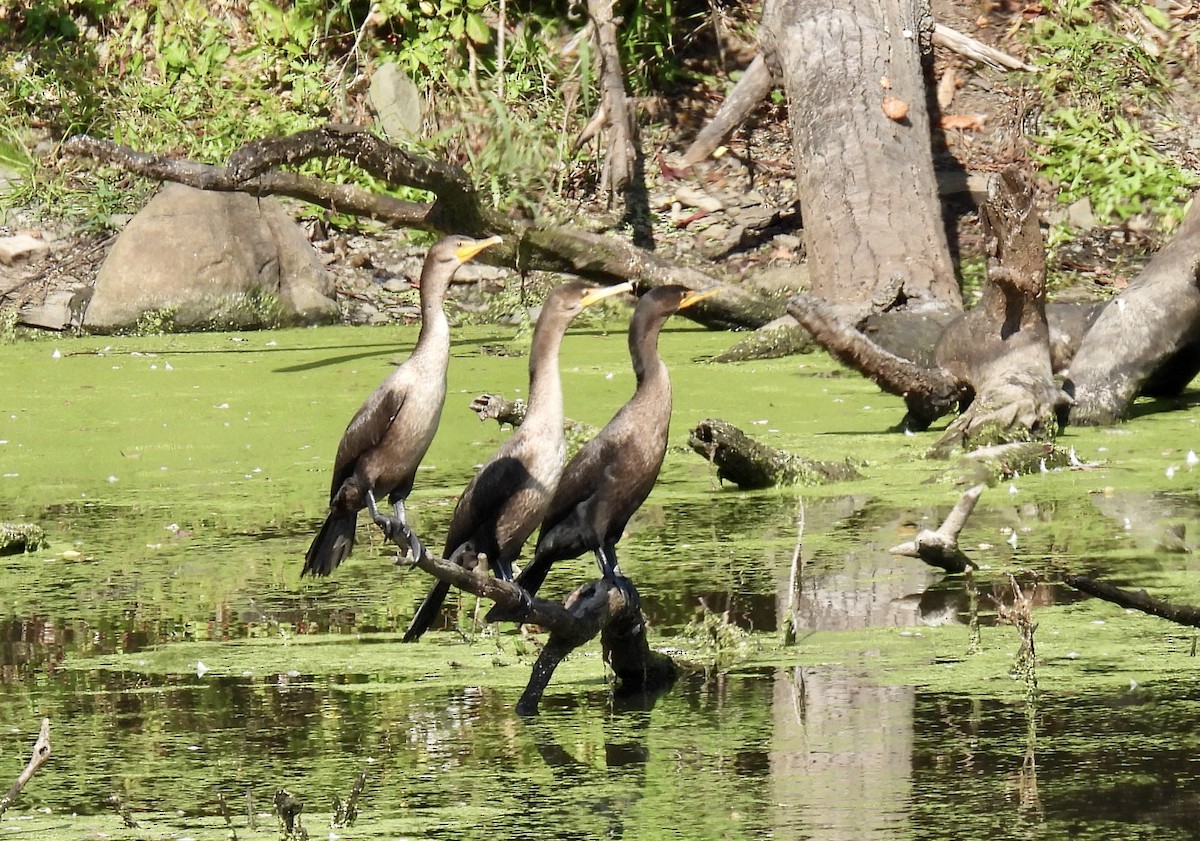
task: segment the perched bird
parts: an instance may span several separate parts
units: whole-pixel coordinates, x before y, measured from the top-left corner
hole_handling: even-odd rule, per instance
[[[665,456],[673,398],[668,370],[656,347],[661,329],[670,315],[716,293],[717,289],[696,292],[674,285],[651,289],[640,299],[630,324],[628,340],[636,382],[634,394],[599,433],[577,452],[565,469],[542,522],[532,561],[515,580],[531,595],[538,591],[554,562],[594,552],[602,575],[632,598],[618,567],[615,547],[631,517],[646,499],[655,483]],[[513,617],[497,608],[488,615],[489,621]]]
[[[348,425],[338,447],[331,486],[329,514],[307,552],[302,574],[329,575],[351,552],[359,512],[377,497],[388,496],[398,523],[406,525],[403,502],[412,489],[417,468],[428,449],[438,425],[445,398],[450,343],[449,326],[442,306],[445,294],[456,270],[483,250],[502,241],[499,236],[477,241],[463,236],[450,236],[439,241],[428,251],[419,282],[422,320],[421,329],[411,355],[367,398]]]
[[[443,558],[470,567],[483,554],[498,578],[512,581],[512,565],[523,545],[541,521],[561,475],[565,454],[563,402],[558,363],[559,348],[569,323],[584,308],[604,298],[631,290],[629,282],[603,288],[584,282],[572,282],[559,286],[548,295],[535,327],[529,359],[529,384],[527,410],[523,422],[473,478],[459,498],[448,529]],[[405,642],[415,641],[434,623],[450,586],[439,580],[420,605],[404,637]]]

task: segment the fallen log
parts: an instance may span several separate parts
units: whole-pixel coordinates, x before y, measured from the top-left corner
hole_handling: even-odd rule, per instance
[[[719,419],[705,419],[689,435],[689,446],[717,467],[719,480],[732,482],[742,489],[754,489],[793,484],[813,485],[862,477],[848,460],[841,462],[815,461],[756,442],[735,426]]]

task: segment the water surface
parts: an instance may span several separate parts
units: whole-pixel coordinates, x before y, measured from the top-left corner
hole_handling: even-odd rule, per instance
[[[362,523],[356,553],[329,580],[299,580],[302,555],[324,513],[333,451],[350,414],[415,340],[415,329],[324,329],[128,339],[66,338],[0,347],[0,520],[38,522],[53,541],[45,551],[3,559],[0,584],[0,781],[23,768],[41,717],[51,717],[54,755],[0,823],[0,834],[71,838],[228,838],[225,813],[239,837],[278,837],[270,800],[283,787],[306,804],[302,819],[311,836],[471,838],[581,837],[790,838],[1189,838],[1200,823],[1196,747],[1198,686],[1193,632],[1078,597],[1058,584],[1064,571],[1096,573],[1180,601],[1200,602],[1193,551],[1200,501],[1187,452],[1200,445],[1193,393],[1113,430],[1068,430],[1061,441],[1094,467],[1017,477],[986,492],[962,538],[983,569],[975,578],[980,653],[968,654],[971,599],[965,582],[886,551],[921,527],[936,526],[962,491],[921,455],[937,436],[894,433],[902,404],[820,356],[715,367],[696,362],[730,339],[679,325],[662,337],[677,392],[670,450],[660,483],[621,544],[622,568],[638,582],[655,642],[698,664],[649,710],[615,702],[595,642],[568,659],[534,721],[513,715],[538,640],[478,626],[473,599],[457,605],[458,626],[406,647],[397,641],[428,581],[393,564],[394,552]],[[417,531],[438,545],[459,490],[507,433],[466,409],[476,393],[523,394],[526,360],[484,353],[508,337],[480,328],[456,335],[447,410],[408,507]],[[728,420],[764,442],[816,458],[854,458],[865,478],[836,487],[745,492],[719,485],[711,468],[686,448],[687,429],[706,416]],[[591,323],[569,334],[561,359],[568,416],[601,426],[633,389],[622,326]],[[1035,711],[1009,671],[1018,636],[997,620],[993,595],[1005,598],[1009,571],[1034,593],[1040,693]],[[750,632],[721,670],[702,668],[714,650],[688,630],[707,610]],[[780,649],[775,632],[801,520],[803,525],[798,644]],[[356,824],[330,829],[331,806],[367,771]],[[596,574],[590,558],[557,565],[545,592],[565,592]],[[139,827],[124,827],[114,793]]]

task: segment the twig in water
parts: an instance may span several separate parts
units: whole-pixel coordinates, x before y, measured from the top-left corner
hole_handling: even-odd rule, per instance
[[[225,796],[222,794],[218,794],[218,804],[220,813],[222,816],[228,829],[228,837],[229,841],[238,841],[236,832],[232,824],[230,812]]]
[[[49,740],[49,718],[43,718],[38,738],[35,743],[31,757],[29,762],[5,795],[0,800],[0,816],[11,806],[25,786],[41,766],[50,758],[51,748]]]
[[[126,828],[135,829],[140,828],[138,822],[134,819],[130,810],[119,793],[114,793],[110,796],[109,800],[120,816]]]
[[[913,540],[893,547],[889,550],[891,554],[917,558],[952,573],[963,573],[977,566],[958,547],[958,536],[975,506],[985,486],[981,484],[968,489],[962,496],[937,530],[933,531],[926,529],[919,532]]]
[[[360,772],[355,781],[348,797],[344,804],[335,795],[334,802],[334,815],[331,824],[332,828],[341,828],[352,827],[358,815],[357,808],[357,802],[364,788],[368,773],[364,770]]]
[[[786,613],[786,620],[783,624],[783,642],[785,646],[794,644],[798,635],[796,605],[799,589],[802,583],[802,550],[805,521],[805,511],[802,496],[797,496],[797,536],[790,567]]]

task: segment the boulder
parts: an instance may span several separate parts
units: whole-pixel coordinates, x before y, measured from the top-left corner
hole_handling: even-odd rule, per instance
[[[94,332],[110,332],[134,328],[146,316],[173,329],[247,329],[288,324],[329,323],[340,318],[333,281],[296,223],[274,198],[258,198],[239,193],[208,192],[176,184],[167,185],[128,224],[114,244],[97,275],[94,292],[84,318],[84,327]]]
[[[379,127],[386,138],[395,142],[412,140],[420,135],[422,124],[422,106],[420,89],[395,63],[384,63],[377,68],[371,78],[369,92],[369,99]]]

